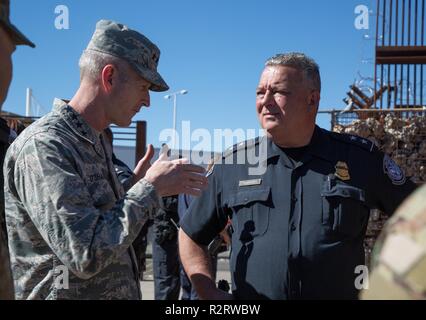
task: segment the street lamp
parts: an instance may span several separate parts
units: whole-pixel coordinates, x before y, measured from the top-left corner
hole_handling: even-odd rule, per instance
[[[181,90],[164,96],[165,99],[171,99],[173,96],[173,136],[174,134],[173,141],[172,150],[175,149],[176,133],[176,126],[177,108],[177,95],[179,94],[184,95],[188,93],[188,91],[186,90]]]

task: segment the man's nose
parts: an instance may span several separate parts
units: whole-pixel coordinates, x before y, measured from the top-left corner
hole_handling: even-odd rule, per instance
[[[150,105],[150,97],[149,93],[148,93],[144,95],[141,101],[141,105],[146,106],[144,107],[149,107]]]
[[[274,96],[271,90],[266,90],[266,91],[263,97],[262,104],[263,105],[273,105],[275,102]]]

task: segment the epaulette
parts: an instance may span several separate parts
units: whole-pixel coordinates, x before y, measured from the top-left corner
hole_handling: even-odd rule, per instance
[[[248,149],[254,147],[258,144],[259,144],[259,137],[256,137],[256,138],[244,141],[236,144],[229,148],[223,152],[222,157],[225,158],[232,155],[236,152],[240,151],[241,150]]]
[[[359,136],[347,134],[338,133],[334,132],[330,132],[330,136],[335,139],[341,141],[345,143],[351,144],[359,147],[370,152],[374,152],[378,150],[378,147],[370,140],[366,138],[363,138]]]

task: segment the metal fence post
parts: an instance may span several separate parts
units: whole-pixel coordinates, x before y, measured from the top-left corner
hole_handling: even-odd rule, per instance
[[[330,131],[333,131],[334,126],[335,128],[336,120],[336,115],[335,115],[336,113],[334,109],[331,112],[331,126]]]
[[[135,162],[135,166],[137,165],[138,161],[142,158],[146,151],[146,130],[147,126],[146,121],[136,121],[136,143]]]

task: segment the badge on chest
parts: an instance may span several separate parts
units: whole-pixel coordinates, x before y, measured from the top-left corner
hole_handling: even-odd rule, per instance
[[[346,163],[347,162],[340,161],[339,160],[335,166],[335,176],[341,180],[345,181],[350,180],[349,169]]]

